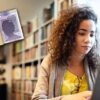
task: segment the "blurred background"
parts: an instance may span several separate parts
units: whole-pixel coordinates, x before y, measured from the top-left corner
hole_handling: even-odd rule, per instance
[[[12,0],[0,0],[0,10],[1,12],[7,10],[9,10],[15,8],[19,11],[18,12],[21,24],[22,32],[23,30],[24,39],[19,41],[14,42],[7,44],[1,45],[0,48],[0,100],[31,100],[32,92],[33,94],[34,90],[37,80],[39,68],[39,66],[45,55],[47,54],[48,50],[47,46],[48,42],[48,38],[50,35],[52,27],[52,25],[54,21],[57,17],[62,9],[67,9],[70,5],[75,4],[87,4],[93,7],[96,12],[97,12],[99,18],[100,14],[99,0],[16,0],[18,1]]]

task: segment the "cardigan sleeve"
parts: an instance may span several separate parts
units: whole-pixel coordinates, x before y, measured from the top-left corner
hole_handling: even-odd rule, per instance
[[[49,73],[50,70],[49,65],[50,67],[49,63],[50,65],[50,59],[49,58],[51,57],[46,56],[41,64],[41,65],[39,69],[40,69],[39,72],[38,80],[33,94],[32,96],[32,100],[56,100],[60,100],[62,96],[57,97],[53,98],[50,98],[48,99],[48,95],[49,85],[49,81],[50,71]]]

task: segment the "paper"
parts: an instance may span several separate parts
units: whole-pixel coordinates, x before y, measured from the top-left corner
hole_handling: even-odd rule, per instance
[[[5,43],[10,43],[16,41],[24,39],[23,32],[22,31],[20,22],[17,10],[16,9],[12,9],[14,10],[11,10],[0,12],[0,45],[7,44]]]

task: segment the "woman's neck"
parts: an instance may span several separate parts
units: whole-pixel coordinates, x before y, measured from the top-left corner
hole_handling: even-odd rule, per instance
[[[69,61],[70,63],[75,65],[78,66],[83,64],[83,62],[85,55],[77,53],[78,52],[73,52],[69,59]]]
[[[71,57],[68,62],[68,64],[70,64],[72,66],[77,67],[82,65],[83,63],[83,59],[81,58],[80,60],[80,57]]]
[[[71,56],[68,62],[68,68],[71,72],[80,77],[84,74],[84,66],[83,62],[84,56],[80,55],[77,55],[75,54]]]

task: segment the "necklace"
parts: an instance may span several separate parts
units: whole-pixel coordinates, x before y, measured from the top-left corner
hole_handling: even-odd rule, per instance
[[[77,75],[77,77],[74,81],[74,87],[72,91],[71,90],[70,94],[74,94],[79,92],[81,85],[82,81],[82,77],[78,77]]]

